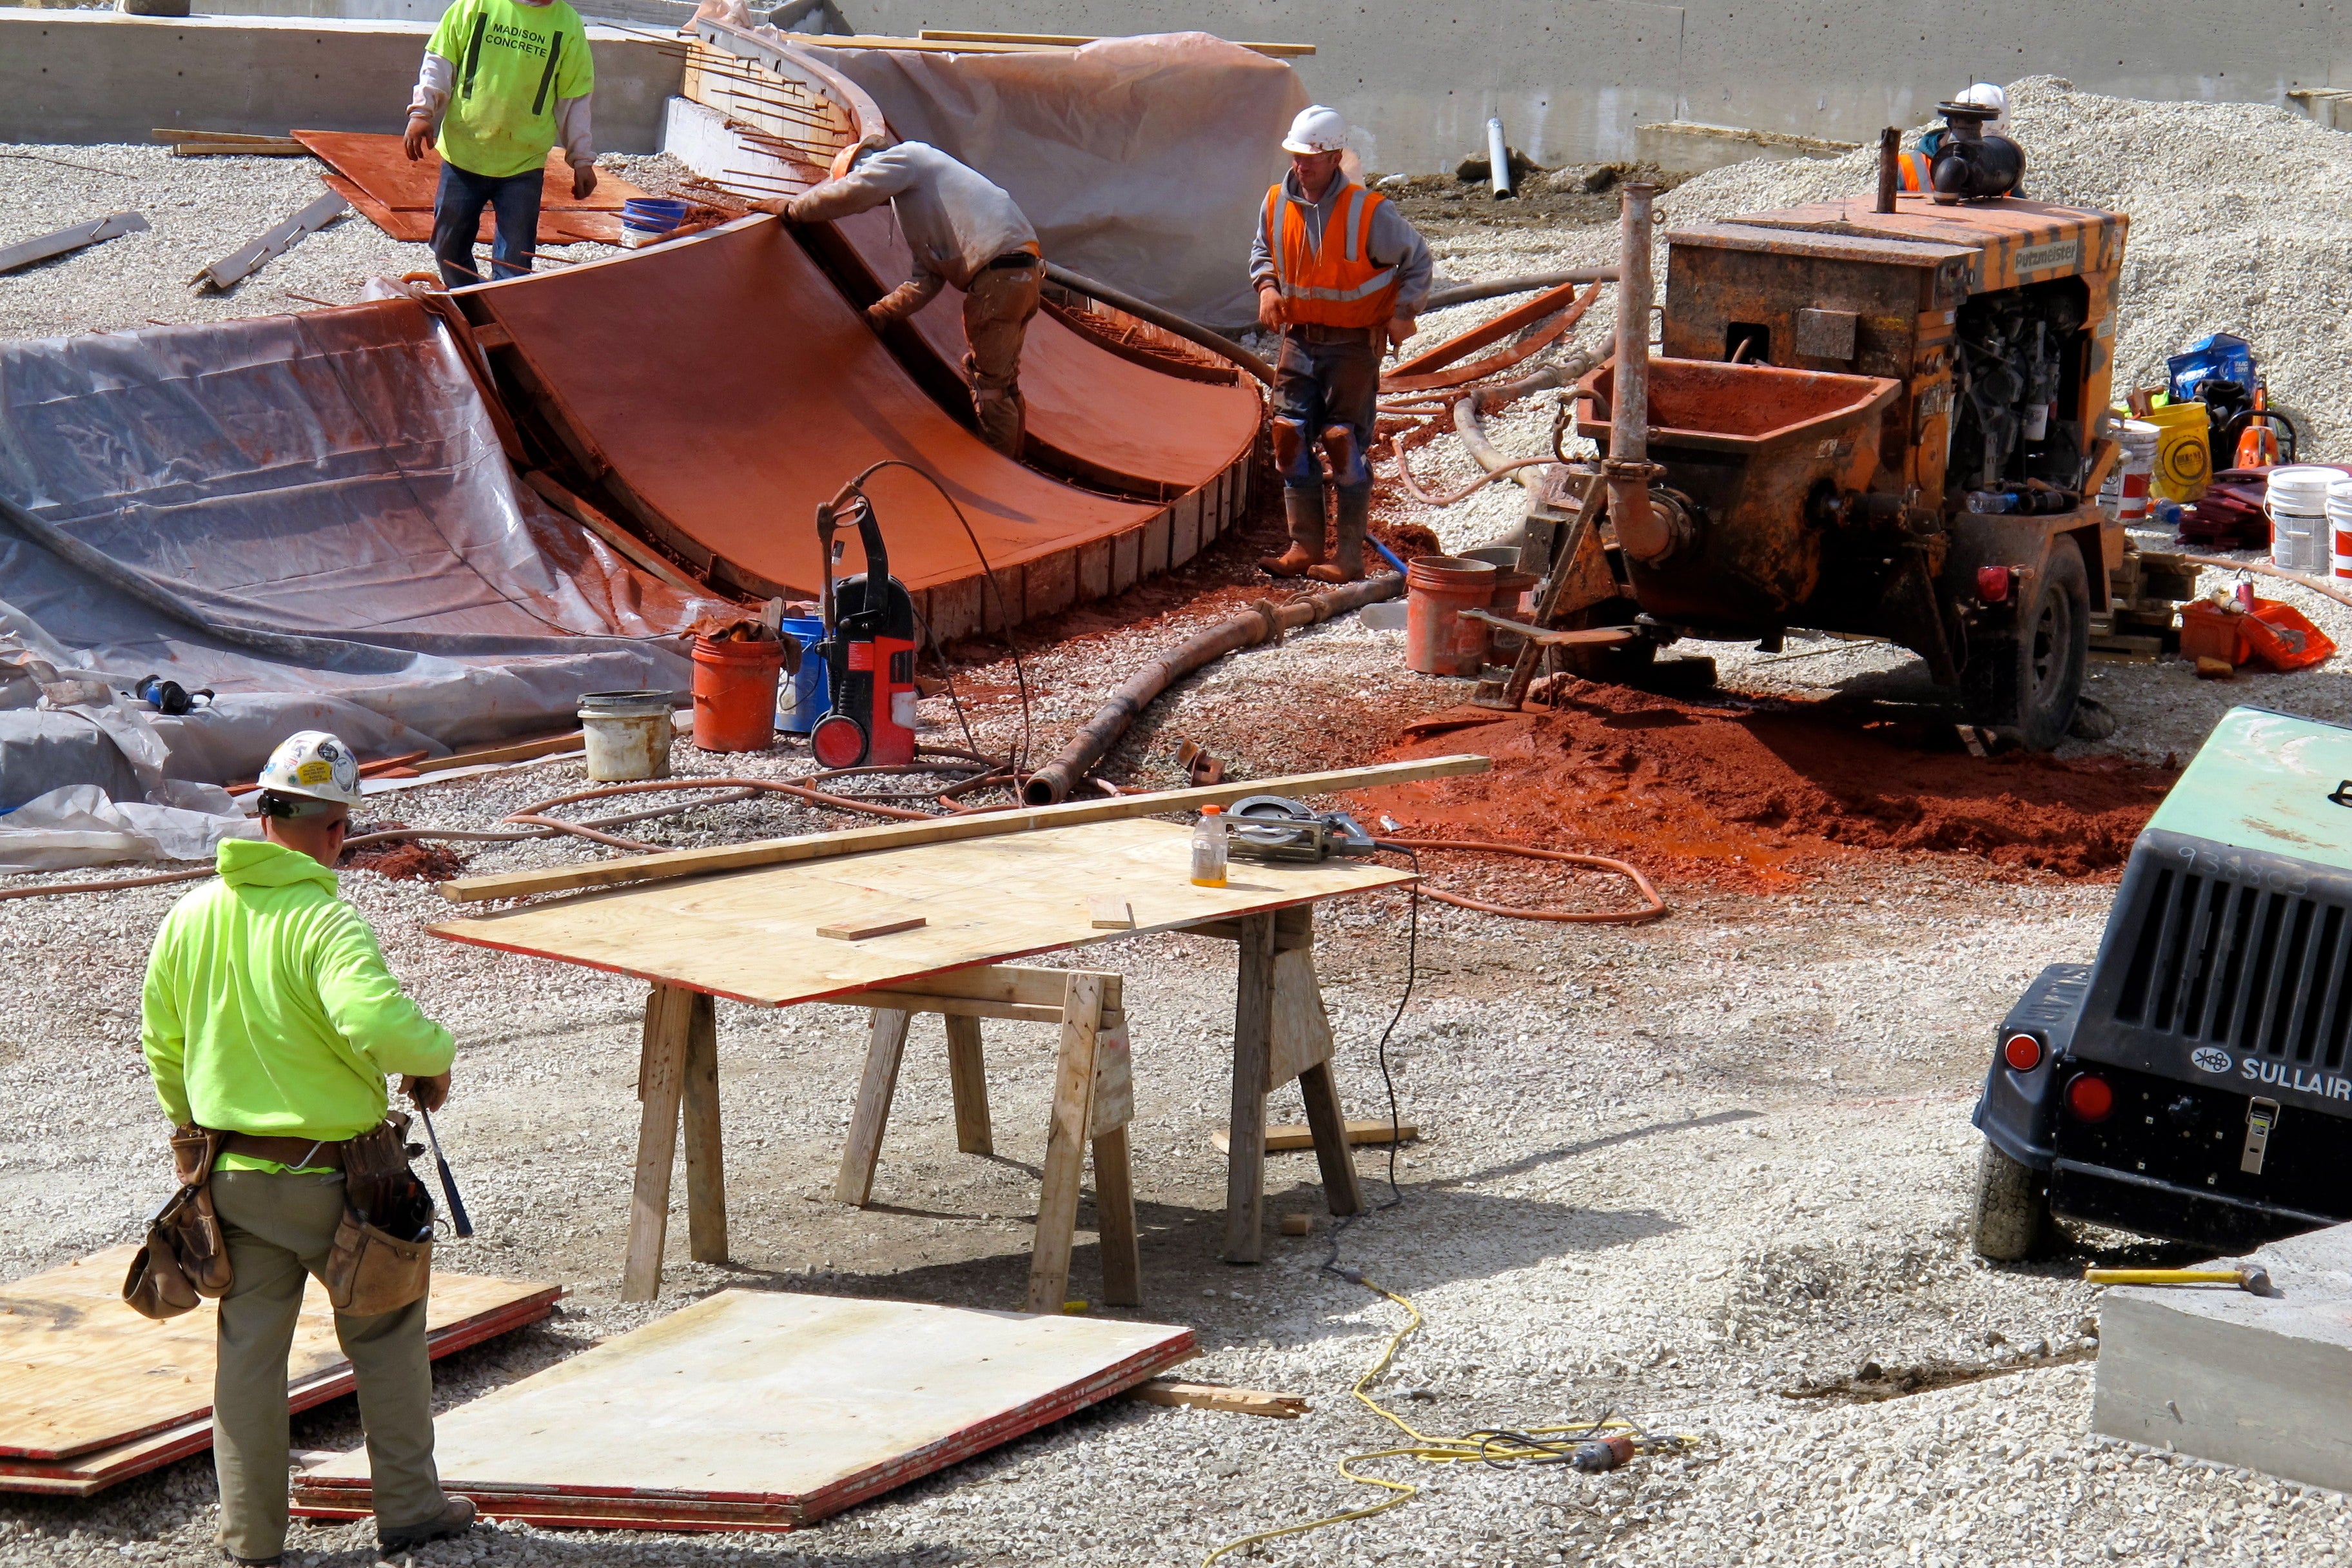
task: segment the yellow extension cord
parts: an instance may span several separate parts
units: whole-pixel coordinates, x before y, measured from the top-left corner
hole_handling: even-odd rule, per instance
[[[1385,1458],[1403,1457],[1436,1463],[1559,1459],[1556,1448],[1533,1447],[1490,1435],[1452,1438],[1429,1436],[1373,1399],[1366,1390],[1384,1373],[1405,1340],[1423,1326],[1424,1319],[1411,1300],[1357,1272],[1351,1278],[1405,1310],[1409,1321],[1391,1336],[1376,1362],[1358,1379],[1351,1392],[1360,1403],[1412,1439],[1410,1444],[1347,1456],[1337,1463],[1338,1473],[1353,1483],[1383,1489],[1396,1495],[1370,1505],[1240,1537],[1213,1550],[1202,1560],[1202,1568],[1240,1549],[1268,1541],[1370,1517],[1400,1506],[1418,1494],[1418,1485],[1356,1472],[1350,1466]],[[1601,1422],[1528,1429],[1517,1436],[1596,1437],[1609,1432],[1639,1431],[1633,1422],[1607,1418]],[[1685,1446],[1687,1438],[1672,1438],[1675,1447]]]

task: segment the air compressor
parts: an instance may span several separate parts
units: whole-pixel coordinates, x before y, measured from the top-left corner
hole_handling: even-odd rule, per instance
[[[825,769],[903,764],[914,760],[917,693],[914,679],[915,622],[911,595],[889,573],[886,543],[869,500],[853,486],[817,508],[816,526],[824,561],[822,611],[831,709],[809,734],[812,755]],[[836,580],[834,570],[842,547],[836,536],[845,522],[857,529],[866,570]]]

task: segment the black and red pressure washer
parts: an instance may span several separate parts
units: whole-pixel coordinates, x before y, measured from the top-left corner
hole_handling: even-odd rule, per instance
[[[824,561],[823,614],[831,709],[809,734],[812,755],[824,768],[904,764],[914,760],[917,692],[914,679],[915,623],[911,595],[889,573],[886,545],[871,503],[854,485],[817,509],[816,522]],[[833,573],[841,550],[837,532],[845,521],[857,529],[866,570],[836,580]]]

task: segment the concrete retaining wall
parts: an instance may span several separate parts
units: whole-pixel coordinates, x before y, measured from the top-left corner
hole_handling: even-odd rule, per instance
[[[0,8],[0,142],[144,142],[154,127],[179,127],[278,134],[294,128],[398,132],[432,25],[425,21],[202,16],[181,19]],[[588,31],[598,75],[592,115],[599,150],[648,153],[659,147],[666,99],[682,90],[682,61],[648,40],[593,26]]]

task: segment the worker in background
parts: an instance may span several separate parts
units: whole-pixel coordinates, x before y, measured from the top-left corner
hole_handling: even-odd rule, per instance
[[[1010,195],[956,159],[927,144],[868,136],[836,153],[827,180],[798,196],[755,203],[755,207],[803,224],[842,218],[889,203],[912,257],[911,276],[866,311],[875,330],[914,315],[949,284],[961,291],[967,353],[962,363],[982,437],[1001,453],[1019,458],[1026,416],[1017,376],[1027,324],[1039,310],[1044,266],[1034,229]]]
[[[1267,193],[1251,252],[1250,275],[1258,295],[1260,323],[1281,333],[1272,435],[1276,465],[1282,477],[1289,547],[1260,563],[1271,574],[1339,583],[1360,580],[1371,483],[1367,456],[1373,436],[1380,366],[1385,353],[1410,338],[1432,275],[1431,255],[1422,236],[1386,197],[1348,178],[1340,168],[1347,126],[1337,110],[1314,105],[1297,116],[1283,144],[1292,158],[1292,170]],[[1327,561],[1323,470],[1317,458],[1318,446],[1336,495],[1336,558]]]
[[[308,1275],[320,1275],[345,1210],[341,1143],[385,1121],[387,1072],[405,1073],[404,1091],[428,1110],[446,1101],[455,1042],[401,993],[364,919],[338,897],[336,873],[352,807],[362,800],[355,756],[334,735],[306,731],[281,742],[260,776],[263,838],[225,838],[217,849],[218,879],[181,898],[158,930],[143,984],[142,1043],[159,1100],[173,1123],[226,1132],[209,1183],[234,1279],[218,1306],[213,1442],[220,1502],[218,1542],[238,1563],[279,1563],[289,1519],[288,1356]],[[476,1512],[470,1500],[443,1495],[435,1464],[425,1300],[387,1314],[334,1317],[339,1342],[354,1372],[366,1437],[379,1541],[385,1554],[467,1532]]]
[[[573,199],[584,200],[597,185],[589,109],[595,72],[580,16],[567,0],[456,0],[442,15],[429,41],[410,107],[403,147],[409,161],[421,161],[428,145],[436,146],[443,164],[436,196],[432,247],[445,285],[452,288],[482,281],[474,247],[485,207],[495,212],[493,276],[505,279],[532,270],[545,166],[551,148],[561,142],[572,169]]]
[[[1950,129],[1939,124],[1923,132],[1912,150],[1900,155],[1898,165],[1900,188],[1905,192],[1922,193],[1933,191],[1932,170],[1937,152]],[[1994,117],[1983,122],[1984,133],[2011,136],[2005,89],[1995,84],[1977,82],[1951,101],[1982,106],[1995,110]],[[2022,195],[2021,190],[2010,193]]]

